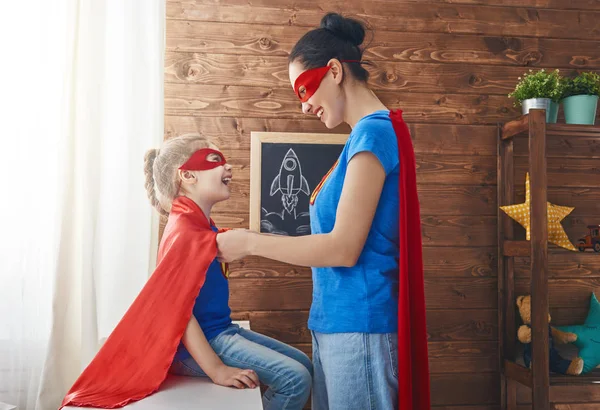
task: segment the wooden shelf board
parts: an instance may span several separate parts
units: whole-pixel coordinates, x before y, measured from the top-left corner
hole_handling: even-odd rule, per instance
[[[570,385],[577,385],[596,384],[600,384],[600,369],[596,369],[586,374],[577,376],[573,376],[556,374],[552,374],[550,380],[551,386]]]
[[[547,135],[581,136],[588,137],[600,137],[600,125],[582,125],[570,124],[559,123],[555,124],[546,124],[546,131]]]
[[[503,244],[502,251],[503,256],[510,257],[530,257],[531,251],[531,242],[526,240],[505,240]],[[585,252],[574,252],[555,245],[548,242],[548,254],[556,255],[557,254],[567,254],[571,255],[576,254],[582,255],[595,254],[595,253],[588,250]]]
[[[573,137],[596,137],[600,138],[600,125],[584,125],[560,123],[554,124],[546,124],[546,131],[547,135]],[[502,140],[506,140],[526,133],[529,128],[529,116],[527,113],[512,121],[503,124],[502,129]]]
[[[503,255],[510,257],[526,257],[530,256],[531,250],[531,245],[530,241],[522,240],[505,240],[503,246]]]
[[[551,373],[550,378],[550,386],[580,385],[600,384],[600,369],[596,369],[584,375],[574,376]],[[532,375],[531,370],[516,362],[505,359],[504,370],[506,377],[510,378],[526,386],[531,388],[532,384]]]

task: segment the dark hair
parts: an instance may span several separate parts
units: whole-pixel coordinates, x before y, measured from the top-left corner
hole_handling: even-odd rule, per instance
[[[340,60],[354,60],[361,61],[363,52],[360,46],[363,42],[365,37],[365,28],[364,24],[354,19],[345,17],[336,13],[328,13],[321,20],[320,27],[307,32],[294,46],[289,56],[290,63],[298,60],[308,69],[325,66],[331,58],[336,58]],[[369,72],[359,63],[347,63],[353,78],[365,83],[369,77]]]

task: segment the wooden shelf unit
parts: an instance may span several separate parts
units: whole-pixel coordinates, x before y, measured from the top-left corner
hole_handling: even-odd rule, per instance
[[[497,187],[498,206],[515,204],[515,172],[514,137],[527,135],[529,148],[530,202],[531,217],[530,241],[515,240],[514,221],[498,208],[498,303],[499,351],[501,375],[501,409],[517,410],[517,382],[532,389],[532,410],[547,410],[552,408],[549,397],[551,386],[593,384],[600,383],[600,371],[596,370],[583,376],[568,376],[549,373],[548,315],[549,311],[548,281],[547,182],[547,161],[546,148],[547,136],[598,138],[600,143],[600,126],[557,124],[546,124],[545,110],[531,110],[529,114],[499,126],[498,139],[498,152]],[[515,288],[515,257],[529,257],[531,273],[530,293],[532,298],[532,359],[531,368],[527,368],[517,362],[518,348],[516,319],[517,315]]]

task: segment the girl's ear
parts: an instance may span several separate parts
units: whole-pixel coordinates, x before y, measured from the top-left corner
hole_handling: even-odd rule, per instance
[[[195,174],[188,170],[178,170],[178,174],[183,183],[190,184],[195,184],[197,180]]]

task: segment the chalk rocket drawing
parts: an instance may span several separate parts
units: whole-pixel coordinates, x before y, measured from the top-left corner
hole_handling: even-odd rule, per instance
[[[302,173],[301,165],[297,155],[291,147],[287,152],[283,159],[277,176],[273,179],[270,189],[270,197],[281,194],[281,201],[284,208],[279,212],[269,212],[262,207],[263,220],[261,220],[261,224],[265,230],[272,233],[285,234],[285,232],[276,228],[272,221],[268,221],[270,216],[276,215],[283,220],[289,215],[294,219],[304,218],[308,218],[308,212],[298,212],[297,208],[299,200],[298,196],[303,192],[306,196],[310,196],[310,190],[308,182]],[[306,223],[296,228],[297,233],[305,233],[311,229]]]
[[[310,196],[310,191],[307,180],[302,174],[301,165],[297,156],[293,149],[289,149],[282,162],[279,173],[272,182],[269,196],[273,196],[279,192],[283,195],[281,199],[285,211],[289,214],[296,216],[296,207],[298,203],[298,194],[302,192]],[[285,216],[282,213],[282,218]]]

